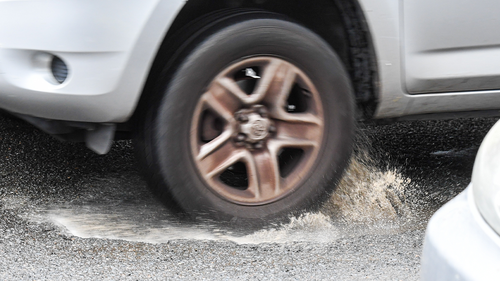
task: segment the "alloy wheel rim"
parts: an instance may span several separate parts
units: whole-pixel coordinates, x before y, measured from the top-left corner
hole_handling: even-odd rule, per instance
[[[262,205],[276,201],[293,192],[300,183],[307,178],[315,163],[322,145],[324,126],[323,108],[319,94],[308,76],[294,65],[282,59],[273,57],[255,57],[232,64],[215,77],[201,96],[193,114],[190,132],[190,143],[193,160],[202,179],[212,191],[226,200],[243,205]]]

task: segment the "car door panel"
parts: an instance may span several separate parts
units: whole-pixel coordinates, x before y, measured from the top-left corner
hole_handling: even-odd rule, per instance
[[[403,36],[404,80],[406,88],[409,94],[471,91],[500,89],[500,18],[497,13],[500,9],[500,1],[494,0],[404,0],[403,5]]]

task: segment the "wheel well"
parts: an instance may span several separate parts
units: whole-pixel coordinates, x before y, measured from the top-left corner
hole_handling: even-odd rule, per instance
[[[356,0],[315,0],[313,5],[309,0],[279,0],[275,1],[265,0],[188,0],[169,29],[152,66],[140,100],[132,120],[136,119],[138,112],[143,112],[144,107],[150,104],[154,92],[159,91],[153,87],[158,78],[163,78],[167,74],[160,71],[167,64],[175,65],[175,57],[179,56],[176,49],[180,49],[182,42],[179,38],[187,39],[189,35],[197,31],[188,29],[196,22],[210,14],[222,13],[227,15],[234,11],[256,10],[280,14],[295,21],[312,30],[320,36],[337,52],[347,69],[354,87],[356,101],[362,118],[372,116],[375,108],[377,99],[376,76],[376,62],[368,29],[363,14]]]

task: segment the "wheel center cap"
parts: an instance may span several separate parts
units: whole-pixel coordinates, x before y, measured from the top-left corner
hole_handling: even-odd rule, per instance
[[[262,117],[259,114],[253,113],[248,114],[248,121],[244,123],[240,124],[240,132],[245,134],[247,137],[246,141],[254,143],[264,139],[268,136],[269,132],[269,127],[270,123],[269,119]]]
[[[267,127],[264,121],[262,120],[255,120],[251,126],[251,133],[250,135],[254,138],[262,138],[266,136],[267,134]]]

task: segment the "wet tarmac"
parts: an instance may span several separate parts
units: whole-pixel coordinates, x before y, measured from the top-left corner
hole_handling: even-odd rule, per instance
[[[497,119],[468,119],[449,121],[430,121],[408,122],[382,126],[360,125],[357,150],[350,167],[337,191],[319,212],[303,214],[287,223],[258,230],[229,230],[208,222],[195,223],[180,221],[152,197],[138,172],[131,142],[125,141],[116,142],[108,155],[100,156],[88,151],[82,144],[62,143],[15,119],[0,116],[0,215],[0,253],[4,259],[0,263],[0,280],[37,280],[70,278],[74,280],[103,279],[172,279],[245,280],[281,279],[400,280],[418,280],[421,246],[426,223],[434,211],[463,190],[469,182],[475,154],[482,139]]]

